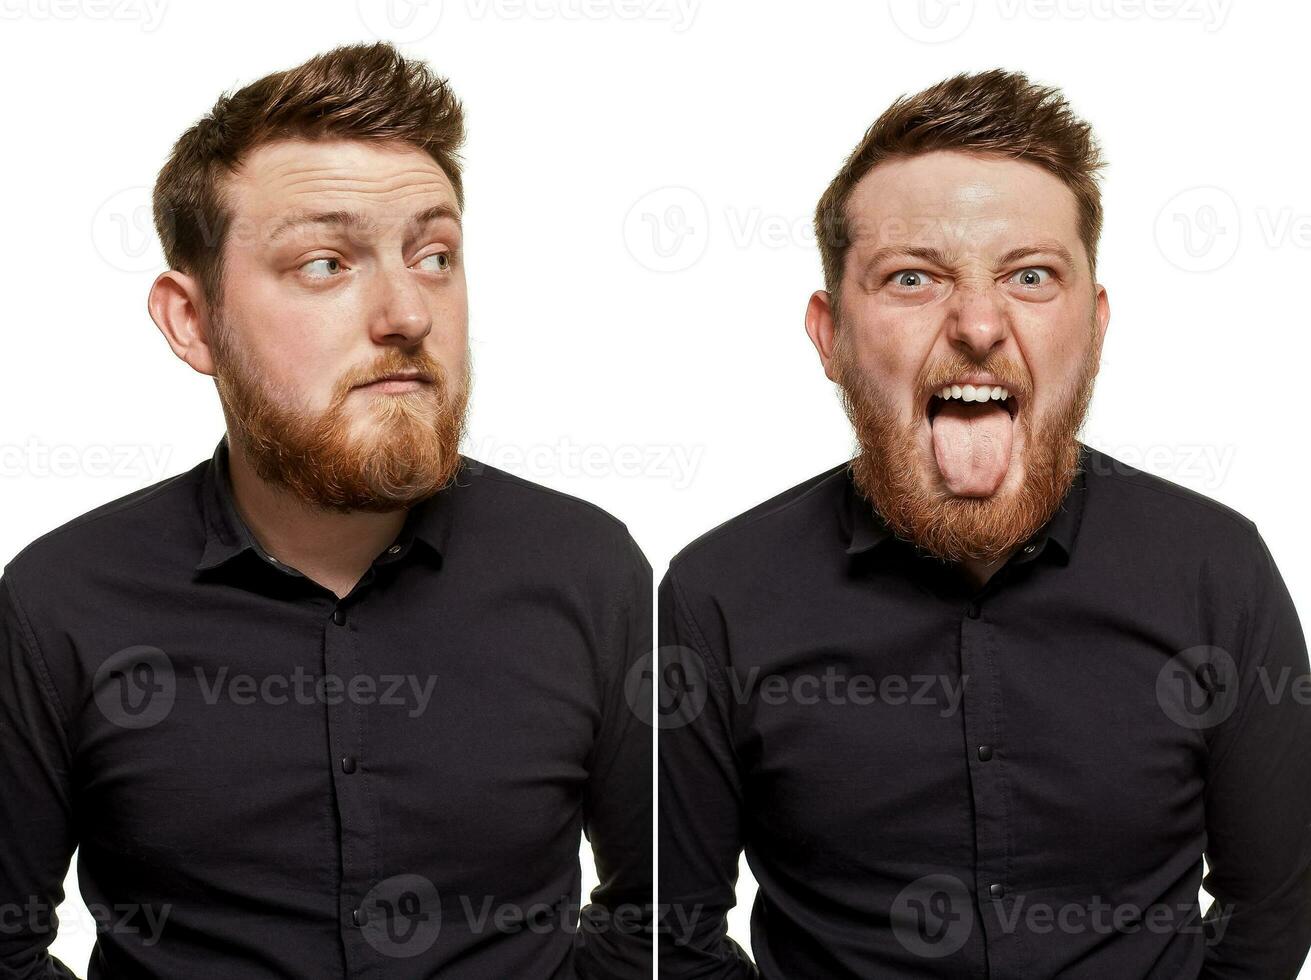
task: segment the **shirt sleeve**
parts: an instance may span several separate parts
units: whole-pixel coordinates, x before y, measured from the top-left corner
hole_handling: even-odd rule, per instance
[[[744,950],[727,935],[727,912],[735,906],[739,858],[743,847],[741,778],[733,746],[730,688],[686,602],[672,567],[659,588],[659,654],[657,692],[659,727],[659,840],[660,976],[721,980],[758,977],[758,971]]]
[[[71,801],[70,756],[62,711],[37,650],[34,636],[12,592],[12,584],[0,577],[0,788],[0,934],[0,979],[73,978],[74,974],[47,952],[58,928],[55,910],[64,896],[62,884],[76,845]]]
[[[1206,802],[1208,872],[1203,885],[1214,901],[1206,916],[1207,950],[1201,980],[1295,980],[1311,945],[1311,706],[1307,648],[1295,607],[1265,543],[1253,527],[1250,555],[1243,563],[1247,595],[1235,633],[1234,663],[1236,702],[1228,716],[1210,731]]]
[[[627,540],[629,559],[621,577],[622,587],[609,603],[618,615],[618,624],[605,632],[616,656],[607,658],[616,668],[606,672],[603,721],[596,740],[584,802],[584,831],[592,846],[599,882],[582,913],[575,951],[575,969],[581,980],[650,980],[653,971],[652,780],[652,733],[635,689],[641,685],[641,672],[650,661],[652,642],[652,569],[633,541]]]

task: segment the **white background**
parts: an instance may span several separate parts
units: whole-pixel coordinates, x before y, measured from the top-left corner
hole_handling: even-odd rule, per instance
[[[808,224],[815,200],[866,126],[895,97],[959,71],[1005,66],[1059,87],[1096,129],[1109,158],[1100,275],[1114,311],[1086,442],[1237,508],[1258,522],[1307,623],[1311,621],[1304,369],[1311,351],[1307,305],[1311,228],[1306,62],[1311,13],[1305,5],[1203,0],[971,0],[791,4],[717,0],[431,0],[427,3],[182,3],[177,0],[0,0],[0,62],[3,84],[3,347],[0,356],[0,560],[6,561],[34,537],[99,504],[189,468],[210,454],[223,428],[213,384],[175,359],[144,312],[147,288],[163,264],[151,230],[147,191],[175,138],[226,90],[343,42],[389,37],[451,78],[468,111],[466,236],[475,386],[467,453],[598,503],[626,521],[660,575],[670,555],[705,529],[849,456],[850,432],[801,328],[805,300],[821,278]],[[94,937],[71,875],[56,953],[81,972]],[[753,885],[746,876],[731,930],[746,945]]]

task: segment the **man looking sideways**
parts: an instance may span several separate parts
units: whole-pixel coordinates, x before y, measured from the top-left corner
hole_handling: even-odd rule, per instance
[[[385,44],[342,47],[225,96],[178,141],[155,186],[155,218],[170,268],[153,283],[148,310],[177,357],[216,383],[228,429],[210,460],[44,534],[5,567],[0,597],[0,900],[11,911],[0,934],[0,976],[72,976],[47,950],[70,854],[78,846],[80,886],[89,909],[109,909],[90,962],[90,978],[637,978],[650,976],[650,734],[626,701],[623,684],[650,646],[650,569],[622,524],[596,508],[459,455],[469,377],[461,167],[462,109],[446,82]],[[581,832],[590,837],[600,881],[579,921]]]
[[[661,974],[671,977],[858,978],[1295,978],[1311,940],[1311,708],[1294,695],[1308,671],[1306,646],[1291,599],[1255,525],[1229,508],[1093,451],[1078,441],[1109,321],[1107,290],[1096,281],[1100,149],[1057,91],[999,69],[954,77],[896,102],[873,124],[822,197],[815,216],[826,286],[810,298],[805,325],[828,378],[839,385],[860,446],[856,457],[708,532],[675,558],[661,586]],[[760,886],[751,919],[754,962],[725,933],[742,850]],[[1199,887],[1215,899],[1202,918]]]

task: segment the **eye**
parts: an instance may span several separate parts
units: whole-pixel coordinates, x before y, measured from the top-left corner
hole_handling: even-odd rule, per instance
[[[1037,288],[1048,284],[1052,276],[1051,270],[1044,267],[1030,267],[1016,271],[1009,280],[1028,288]]]
[[[302,265],[301,269],[309,278],[318,279],[323,279],[332,277],[339,273],[342,269],[341,261],[335,257],[322,257],[310,260]]]
[[[427,271],[444,272],[449,270],[450,266],[450,256],[448,252],[436,252],[428,255],[419,260],[418,265]]]
[[[892,278],[899,287],[910,289],[917,289],[932,282],[932,278],[928,273],[921,270],[904,270],[895,274]]]

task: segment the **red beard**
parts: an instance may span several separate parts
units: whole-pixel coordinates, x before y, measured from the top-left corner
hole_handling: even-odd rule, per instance
[[[1050,520],[1063,500],[1077,474],[1079,450],[1078,434],[1090,403],[1099,358],[1094,344],[1084,363],[1079,380],[1062,404],[1034,425],[1026,400],[1013,424],[1027,426],[1022,460],[1024,479],[1017,492],[1001,493],[988,497],[955,496],[927,485],[919,478],[922,451],[918,439],[922,417],[902,426],[896,411],[855,367],[841,340],[832,354],[845,409],[855,431],[860,450],[851,467],[857,488],[897,536],[944,560],[958,562],[969,559],[991,564],[1006,557]],[[971,366],[987,373],[988,364]],[[1015,376],[1015,371],[998,372],[1002,376]],[[917,385],[915,391],[924,391],[928,385]]]
[[[213,350],[216,367],[216,382],[231,437],[238,443],[257,474],[269,484],[283,487],[311,505],[330,510],[386,512],[406,508],[436,493],[453,480],[460,463],[458,447],[463,434],[469,386],[468,360],[463,376],[453,385],[440,364],[425,353],[406,355],[393,348],[384,362],[374,365],[377,374],[418,369],[433,379],[431,385],[403,395],[354,396],[372,399],[367,408],[377,434],[370,442],[351,435],[353,421],[344,404],[352,389],[345,382],[337,387],[328,409],[316,417],[287,407],[272,399],[258,371],[226,342],[227,330],[216,325]]]

